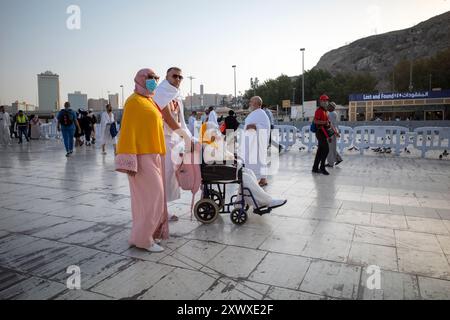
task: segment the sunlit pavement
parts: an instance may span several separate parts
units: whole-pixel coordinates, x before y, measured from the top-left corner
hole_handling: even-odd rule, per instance
[[[67,160],[61,142],[48,141],[0,148],[0,299],[9,299],[313,299],[450,299],[450,161],[388,155],[372,155],[346,154],[340,167],[332,169],[329,177],[310,174],[314,155],[295,149],[281,155],[279,172],[270,178],[267,190],[275,196],[288,198],[288,204],[263,217],[252,215],[244,226],[236,227],[225,214],[213,225],[202,225],[190,219],[190,193],[184,192],[181,200],[170,206],[169,211],[182,219],[170,224],[171,240],[162,243],[166,250],[163,254],[152,254],[128,247],[131,219],[128,183],[126,176],[115,172],[112,151],[103,157],[97,149],[83,147]],[[81,273],[81,290],[68,290],[66,281],[72,274],[66,273],[68,266],[79,266]],[[380,289],[374,289],[374,268],[370,266],[380,267]]]

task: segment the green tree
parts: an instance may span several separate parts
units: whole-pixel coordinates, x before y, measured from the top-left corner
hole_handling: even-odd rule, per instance
[[[447,49],[430,58],[415,59],[412,64],[413,68],[413,89],[417,91],[426,91],[430,89],[430,80],[433,88],[439,87],[440,88],[450,88],[450,49]],[[390,82],[393,88],[397,91],[408,91],[410,82],[410,66],[411,62],[406,59],[402,59],[393,69],[393,74],[390,78]]]

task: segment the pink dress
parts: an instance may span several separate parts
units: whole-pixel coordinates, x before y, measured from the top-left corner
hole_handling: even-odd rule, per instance
[[[132,224],[131,236],[128,243],[139,248],[146,249],[153,245],[155,239],[168,239],[169,235],[167,206],[164,188],[164,164],[165,160],[163,155],[157,154],[135,155],[129,154],[121,154],[116,156],[116,170],[120,172],[125,172],[129,170],[137,173],[134,177],[128,176],[129,181],[131,198]]]

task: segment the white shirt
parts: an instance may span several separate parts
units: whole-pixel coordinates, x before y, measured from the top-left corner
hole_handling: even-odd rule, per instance
[[[259,179],[266,176],[267,172],[266,162],[267,164],[267,149],[269,144],[270,134],[270,121],[265,111],[260,108],[250,113],[248,117],[245,120],[244,128],[246,129],[250,125],[255,125],[258,131],[250,130],[246,130],[244,134],[243,140],[241,147],[241,158],[244,160],[246,167],[253,171]]]
[[[338,124],[337,117],[337,113],[334,111],[330,112],[329,111],[328,116],[329,120],[331,123],[333,127],[337,128]]]
[[[10,125],[10,117],[8,113],[6,112],[0,112],[0,127],[9,127]]]
[[[188,127],[192,135],[194,135],[195,126],[196,118],[197,117],[191,116],[190,116],[188,121],[189,121]]]
[[[218,127],[218,124],[217,115],[215,111],[213,111],[215,110],[211,111],[208,118],[208,122],[210,122],[216,124]]]
[[[252,124],[256,125],[258,131],[259,130],[264,129],[269,131],[271,126],[269,118],[264,110],[263,110],[259,108],[250,113],[248,117],[245,120],[245,129],[247,129],[247,126]]]

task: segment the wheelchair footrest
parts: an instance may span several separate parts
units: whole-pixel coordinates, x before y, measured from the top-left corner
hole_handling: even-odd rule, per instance
[[[272,209],[270,208],[264,207],[266,208],[262,208],[256,209],[253,211],[255,215],[256,214],[261,216],[263,215],[271,213]]]

